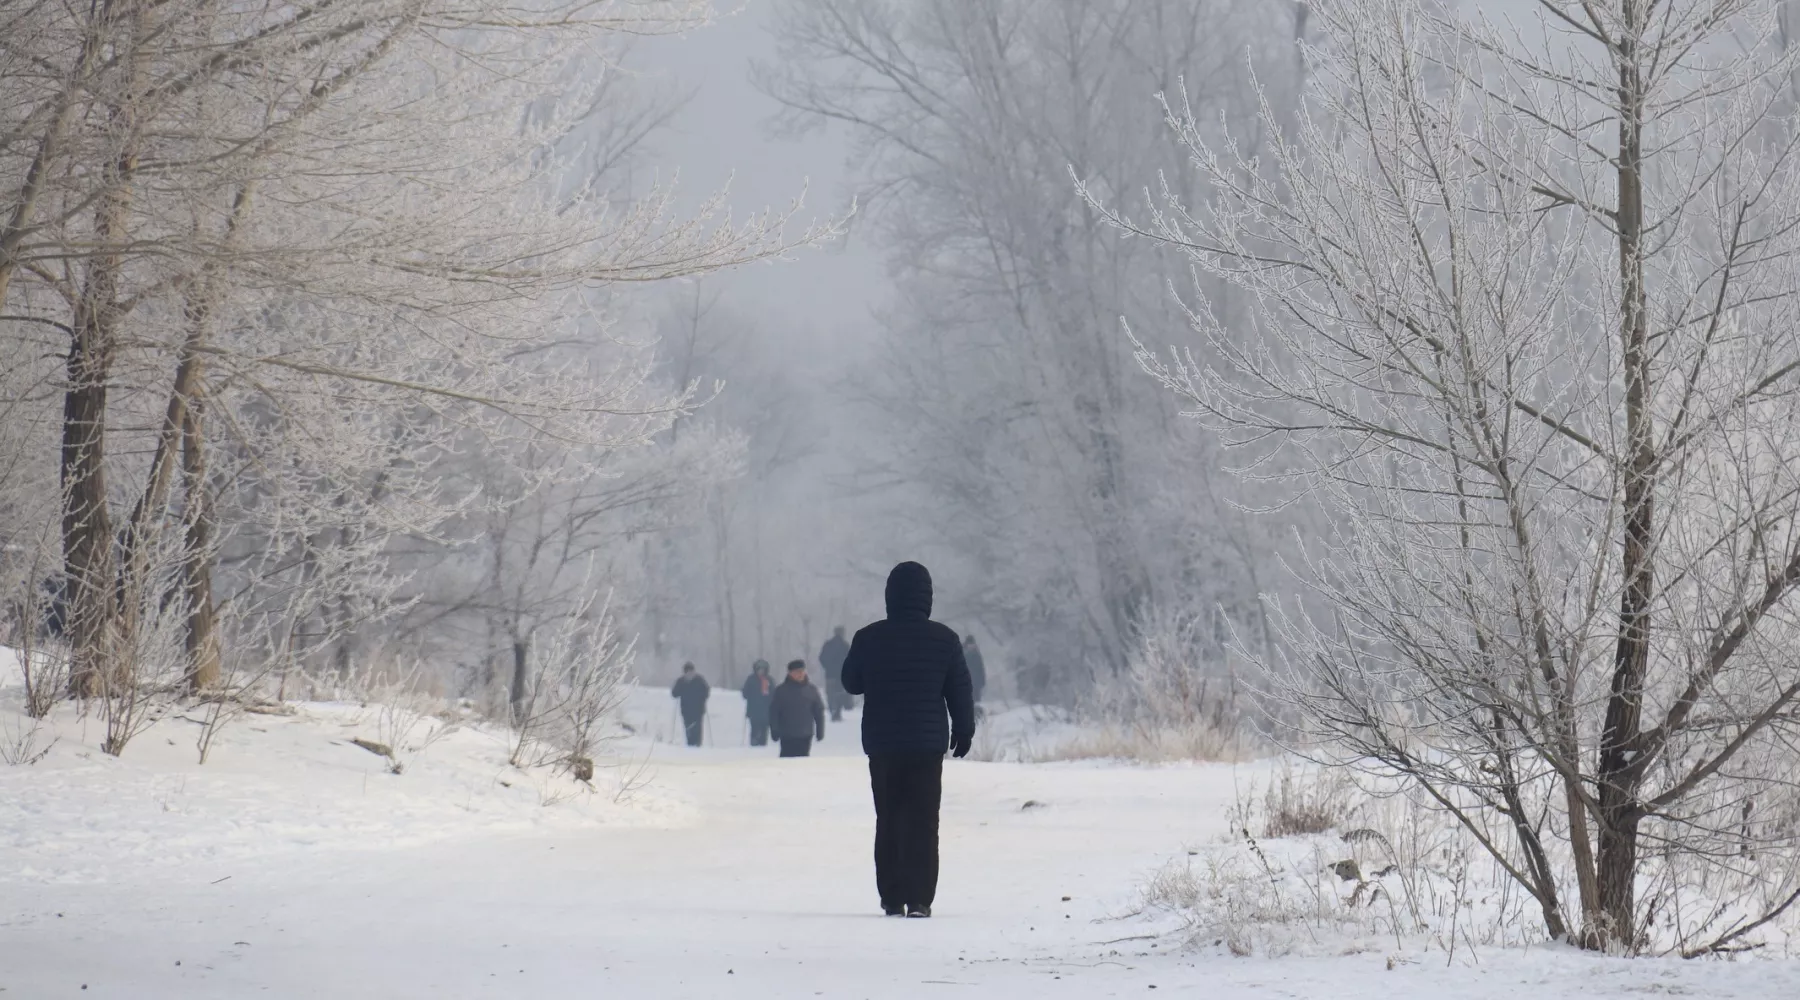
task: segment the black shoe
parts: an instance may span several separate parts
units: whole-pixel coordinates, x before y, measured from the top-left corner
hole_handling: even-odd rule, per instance
[[[906,916],[910,918],[929,918],[931,914],[930,908],[926,906],[916,906],[908,905],[906,908]]]
[[[884,904],[882,908],[885,916],[892,917],[901,917],[906,915],[906,909],[902,906]]]

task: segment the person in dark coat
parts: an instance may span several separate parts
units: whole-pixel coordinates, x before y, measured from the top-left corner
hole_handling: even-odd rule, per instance
[[[820,649],[818,657],[824,675],[831,721],[842,721],[842,711],[855,707],[852,698],[843,688],[841,675],[842,665],[849,651],[849,646],[844,637],[845,630],[843,626],[838,626],[833,629],[833,634]]]
[[[976,726],[971,676],[956,632],[930,619],[933,583],[924,565],[905,561],[891,570],[886,587],[887,618],[857,631],[841,672],[847,692],[863,696],[862,742],[868,758],[876,816],[875,853],[876,880],[882,909],[890,916],[930,917],[938,875],[938,829],[943,759],[947,746],[958,759],[970,752]]]
[[[682,674],[672,685],[671,696],[679,701],[688,746],[699,747],[702,743],[707,700],[710,693],[710,687],[704,678],[698,674],[695,665],[691,662],[684,665]]]
[[[751,746],[764,746],[768,743],[770,724],[770,705],[774,687],[767,661],[759,659],[753,665],[752,673],[743,686],[742,693],[746,703],[746,714],[749,724],[749,738]]]
[[[770,730],[780,747],[780,757],[809,757],[812,741],[823,739],[825,728],[825,708],[824,701],[817,688],[808,681],[804,660],[794,660],[788,664],[787,677],[773,694],[769,708]]]
[[[964,658],[970,673],[972,689],[972,697],[978,716],[981,711],[980,707],[987,678],[984,661],[975,637],[971,634],[964,637]]]

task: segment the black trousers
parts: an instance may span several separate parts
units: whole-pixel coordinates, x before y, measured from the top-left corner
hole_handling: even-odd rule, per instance
[[[690,717],[683,715],[687,746],[697,747],[702,745],[705,715]]]
[[[760,719],[753,716],[749,718],[749,735],[750,745],[759,747],[767,744],[769,737],[769,723],[766,716]]]
[[[796,738],[783,737],[779,741],[780,751],[779,756],[783,758],[794,757],[809,757],[812,739],[809,735]]]
[[[868,758],[876,816],[874,855],[878,890],[884,910],[907,905],[930,907],[935,897],[939,866],[938,837],[942,781],[943,754],[873,754]]]

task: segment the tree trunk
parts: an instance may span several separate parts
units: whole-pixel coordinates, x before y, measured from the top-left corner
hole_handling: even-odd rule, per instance
[[[106,477],[105,444],[109,381],[116,350],[115,333],[124,245],[128,237],[140,128],[137,103],[143,56],[137,40],[144,28],[143,10],[133,7],[124,16],[124,30],[113,44],[123,53],[127,74],[119,104],[111,106],[109,127],[118,137],[117,153],[105,165],[95,218],[95,253],[88,259],[85,279],[72,317],[61,453],[61,479],[64,507],[62,528],[66,584],[70,611],[71,687],[76,697],[96,697],[118,681],[134,643],[131,635],[122,633],[121,598],[131,598],[117,593],[117,565]]]
[[[1578,771],[1575,775],[1565,774],[1561,776],[1571,849],[1571,859],[1576,871],[1577,891],[1584,926],[1596,924],[1601,908],[1593,840],[1588,821],[1587,805],[1578,786],[1581,757],[1577,740],[1571,735],[1563,741],[1563,753],[1568,767]],[[1572,733],[1572,723],[1565,730]]]
[[[71,645],[71,688],[74,695],[85,699],[100,695],[111,655],[109,639],[114,623],[112,530],[105,478],[104,440],[111,348],[108,328],[85,307],[77,318],[74,341],[69,354],[62,441],[62,483],[64,507],[62,533],[66,600],[68,611],[67,632]]]
[[[116,349],[114,338],[118,281],[122,260],[117,248],[124,236],[130,199],[129,175],[133,165],[128,155],[115,163],[109,191],[98,210],[98,242],[104,249],[90,260],[87,277],[73,318],[71,347],[68,356],[61,452],[61,480],[64,504],[62,533],[71,643],[71,689],[77,697],[100,695],[126,643],[119,642],[120,602],[116,600],[116,553],[106,477],[105,440],[110,375]]]
[[[1531,879],[1530,889],[1539,903],[1547,933],[1554,940],[1567,940],[1568,929],[1553,867],[1538,830],[1530,823],[1530,813],[1521,794],[1513,755],[1507,749],[1507,728],[1503,717],[1495,713],[1496,774],[1499,778],[1498,790],[1507,807],[1507,814],[1513,825],[1515,837],[1526,859],[1525,868]]]
[[[187,508],[187,533],[183,571],[187,610],[185,687],[193,694],[213,688],[219,683],[221,654],[211,575],[216,524],[207,477],[207,466],[203,435],[204,393],[202,363],[197,355],[192,358],[192,380],[182,422],[182,458]]]
[[[122,593],[126,595],[125,614],[135,614],[136,597],[147,584],[150,569],[147,542],[168,513],[170,486],[177,459],[182,467],[186,505],[187,536],[183,565],[183,589],[187,599],[187,666],[184,679],[189,690],[196,692],[217,683],[220,657],[211,585],[212,551],[217,526],[207,479],[203,423],[205,363],[204,353],[219,292],[218,264],[209,261],[189,280],[183,308],[186,330],[146,483],[127,526],[124,544]],[[251,189],[248,183],[238,189],[224,232],[223,245],[231,248],[250,203]]]
[[[152,570],[153,544],[169,514],[171,486],[178,462],[186,471],[190,461],[203,461],[202,457],[189,458],[189,434],[198,435],[198,418],[192,415],[192,406],[198,392],[202,363],[197,347],[202,341],[199,322],[192,322],[181,350],[145,485],[123,529],[120,545],[117,589],[121,616],[121,635],[135,635],[140,624],[137,618]],[[196,502],[191,474],[183,472],[190,509]],[[188,309],[191,322],[198,307],[191,298]]]
[[[1623,0],[1621,32],[1617,43],[1619,123],[1617,236],[1621,289],[1620,333],[1625,395],[1626,467],[1624,471],[1622,574],[1617,644],[1600,749],[1597,783],[1599,927],[1586,928],[1586,946],[1627,951],[1635,944],[1635,879],[1638,863],[1637,836],[1641,807],[1638,800],[1644,765],[1639,748],[1643,690],[1648,663],[1653,578],[1655,449],[1651,397],[1650,355],[1642,251],[1643,226],[1642,131],[1645,98],[1638,45],[1645,18],[1642,0]]]
[[[515,725],[521,725],[526,721],[525,717],[529,683],[529,641],[518,637],[513,643],[513,666],[510,696],[512,715]]]

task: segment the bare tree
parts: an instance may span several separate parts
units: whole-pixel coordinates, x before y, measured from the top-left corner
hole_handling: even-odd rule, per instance
[[[688,635],[705,626],[712,632],[713,646],[701,657],[698,644],[679,654],[654,639],[647,649],[665,667],[689,658],[702,661],[716,683],[736,687],[754,659],[789,659],[811,655],[803,639],[780,626],[797,609],[829,603],[834,585],[821,577],[825,528],[816,517],[795,517],[795,494],[807,488],[809,464],[819,461],[833,422],[825,411],[827,387],[807,384],[806,331],[768,332],[742,313],[721,305],[718,293],[698,282],[672,296],[658,329],[661,367],[673,381],[708,387],[706,406],[676,422],[666,436],[676,446],[695,438],[734,441],[738,455],[731,474],[710,480],[696,517],[660,540],[654,566],[660,585],[651,636],[661,636],[673,621],[687,623]]]
[[[1239,530],[1238,488],[1194,452],[1207,445],[1162,402],[1131,390],[1137,367],[1113,327],[1119,312],[1163,328],[1181,323],[1145,258],[1151,249],[1119,241],[1100,215],[1067,197],[1069,164],[1111,191],[1135,189],[1167,147],[1167,134],[1133,111],[1146,95],[1186,81],[1208,114],[1254,127],[1255,95],[1242,69],[1247,49],[1292,61],[1293,8],[1284,4],[1151,2],[790,0],[781,6],[782,61],[766,70],[764,86],[804,121],[848,125],[875,193],[869,213],[890,253],[899,294],[882,319],[882,352],[854,384],[880,436],[855,481],[899,498],[882,514],[939,562],[947,612],[980,622],[1007,645],[1029,697],[1066,700],[1088,690],[1093,674],[1125,671],[1139,629],[1160,604],[1205,614],[1222,605],[1253,630],[1260,612],[1234,537],[1248,544],[1252,561],[1269,561],[1262,537]]]
[[[656,591],[637,540],[662,538],[699,519],[702,504],[716,484],[737,474],[741,444],[735,436],[695,433],[640,449],[591,451],[544,439],[508,442],[509,454],[497,457],[479,442],[469,442],[460,462],[439,464],[446,479],[473,498],[470,509],[448,521],[430,536],[405,539],[389,549],[389,565],[410,578],[394,595],[411,605],[381,626],[389,641],[428,651],[434,661],[463,670],[455,685],[465,694],[501,696],[517,716],[532,693],[539,632],[586,613],[598,585],[614,594],[606,606],[610,622],[636,625],[645,618]]]
[[[407,0],[273,7],[121,0],[75,7],[20,3],[0,6],[6,69],[0,80],[0,308],[8,341],[33,354],[65,344],[60,415],[31,414],[59,426],[63,570],[74,689],[85,697],[128,687],[140,612],[155,589],[149,554],[168,531],[182,535],[188,689],[214,684],[223,653],[214,575],[224,512],[278,526],[283,558],[241,561],[289,574],[272,586],[313,593],[327,568],[358,566],[396,534],[429,531],[463,502],[439,495],[432,464],[467,437],[549,437],[597,449],[639,447],[685,406],[683,392],[649,386],[641,349],[576,355],[545,350],[565,338],[604,339],[604,289],[700,273],[790,247],[779,213],[733,223],[714,199],[689,218],[670,218],[671,191],[621,198],[570,168],[603,169],[614,147],[581,147],[570,138],[606,109],[608,39],[693,25],[709,13],[702,0],[638,3],[585,0],[460,4]],[[344,598],[318,631],[339,634],[353,624],[367,590],[347,571]],[[250,482],[225,480],[216,466],[228,457]],[[648,120],[622,118],[627,135]]]
[[[635,645],[618,632],[609,604],[585,604],[547,630],[527,675],[523,677],[524,698],[515,697],[511,716],[513,733],[510,761],[517,768],[555,764],[568,768],[580,781],[592,780],[596,750],[615,734],[614,713],[623,700],[635,657]]]
[[[1794,56],[1779,34],[1779,4],[1765,0],[1531,0],[1497,23],[1466,7],[1399,0],[1321,0],[1311,5],[1318,82],[1294,139],[1266,146],[1260,163],[1174,102],[1167,118],[1212,189],[1200,202],[1165,186],[1140,222],[1114,214],[1115,223],[1248,292],[1256,310],[1232,321],[1192,295],[1190,315],[1213,355],[1141,359],[1241,452],[1248,475],[1287,476],[1330,510],[1338,531],[1312,542],[1297,569],[1327,612],[1287,614],[1275,693],[1296,711],[1308,751],[1405,777],[1458,820],[1541,906],[1546,932],[1598,949],[1727,949],[1796,900],[1795,756],[1800,564],[1800,181],[1790,109]]]

